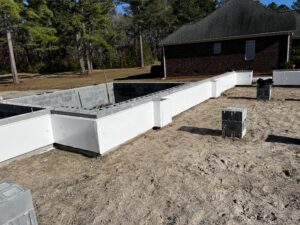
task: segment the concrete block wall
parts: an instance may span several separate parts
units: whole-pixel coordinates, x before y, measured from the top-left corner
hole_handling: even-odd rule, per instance
[[[109,108],[98,113],[97,125],[98,129],[98,137],[100,148],[100,153],[102,154],[117,147],[127,141],[149,130],[158,125],[163,126],[167,125],[172,119],[175,116],[213,97],[212,92],[212,83],[216,78],[220,83],[217,92],[220,93],[229,89],[237,85],[252,85],[252,73],[246,72],[231,72],[219,76],[215,78],[193,83],[190,83],[159,92],[154,94],[131,100]],[[158,98],[167,99],[168,110],[160,110],[157,106],[157,102]],[[160,117],[168,118],[166,123],[163,125],[158,117],[158,112]],[[243,75],[248,77],[244,79],[237,79],[237,76],[243,76]]]
[[[154,109],[152,100],[147,102],[130,108],[110,115],[105,116],[101,118],[97,119],[97,125],[98,137],[100,148],[100,153],[103,154],[108,151],[115,148],[120,145],[133,138],[153,128],[154,126]]]
[[[281,86],[300,86],[300,70],[274,70],[273,73],[273,77],[274,85]]]
[[[91,152],[102,154],[157,126],[162,127],[171,122],[173,117],[209,99],[214,97],[212,89],[215,79],[219,83],[216,87],[216,93],[220,93],[242,83],[245,85],[245,81],[242,81],[236,77],[241,74],[234,72],[221,75],[217,77],[193,83],[189,83],[148,95],[110,106],[100,111],[94,110],[83,110],[79,113],[66,111],[63,115],[53,110],[51,115],[49,110],[42,110],[13,117],[0,120],[0,162],[4,161],[54,143]],[[160,107],[157,106],[157,99],[168,99],[159,103]],[[85,111],[90,114],[84,116]],[[252,81],[247,84],[252,84]]]
[[[92,119],[85,118],[72,116],[52,114],[51,121],[52,128],[53,132],[53,142],[60,145],[64,147],[69,147],[75,149],[79,149],[91,152],[100,154],[100,150],[98,138],[98,133],[96,120]]]
[[[236,79],[237,79],[236,81],[238,86],[244,86],[251,85],[253,82],[253,71],[247,71],[243,70],[245,71],[236,71]]]
[[[90,86],[86,87],[60,91],[40,95],[36,95],[19,98],[7,100],[6,102],[16,104],[20,104],[34,106],[54,108],[58,107],[79,109],[91,109],[97,106],[109,104],[106,88],[105,84],[99,84],[101,85]],[[115,101],[113,89],[113,84],[109,82],[108,87],[108,91],[110,99],[110,103],[114,103]]]
[[[229,72],[229,73],[224,74],[224,76],[220,76],[215,79],[212,79],[212,97],[215,98],[219,97],[221,94],[223,92],[227,90],[236,86],[237,82],[237,74],[233,72]]]
[[[158,98],[153,101],[154,113],[154,127],[156,128],[160,128],[164,127],[169,124],[172,123],[172,112],[171,107],[172,109],[171,100],[167,98]]]
[[[164,96],[162,97],[166,98],[170,99],[171,103],[171,110],[170,108],[173,117],[197,105],[211,98],[211,82],[212,81],[208,80],[207,81],[203,81],[198,83],[191,86],[187,85],[186,87],[181,90],[176,91],[173,93]]]
[[[144,96],[157,92],[171,88],[184,84],[182,83],[114,83],[113,86],[114,90],[115,102],[117,103]]]
[[[8,104],[0,104],[0,119],[11,117],[28,113],[37,111],[42,110],[42,108],[32,107],[21,106]]]
[[[0,163],[5,161],[22,155],[44,147],[52,145],[54,143],[51,120],[51,115],[49,110],[44,110],[17,116],[0,120]]]
[[[24,187],[13,182],[6,182],[0,183],[0,225],[12,225],[16,224],[21,225],[38,225],[35,212],[33,205],[32,198],[30,190]]]

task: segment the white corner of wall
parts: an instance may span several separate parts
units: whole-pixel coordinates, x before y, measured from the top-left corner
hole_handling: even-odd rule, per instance
[[[166,126],[171,123],[172,123],[172,103],[170,99],[165,98],[161,98],[159,99],[153,100],[154,114],[154,127],[159,128],[161,128]]]
[[[236,85],[252,85],[253,81],[253,70],[251,71],[235,71],[236,77]]]
[[[54,143],[59,144],[77,149],[80,149],[96,153],[100,153],[97,131],[96,128],[97,128],[96,121],[91,119],[69,116],[52,114],[52,126],[54,137]]]
[[[18,121],[5,125],[0,126],[0,142],[1,146],[0,157],[0,163],[10,159],[26,154],[49,145],[53,144],[53,136],[51,124],[51,116],[49,114],[22,120]],[[11,141],[14,139],[19,141]]]
[[[211,98],[216,98],[220,97],[221,94],[218,90],[218,84],[217,80],[213,79],[215,80],[211,80]]]

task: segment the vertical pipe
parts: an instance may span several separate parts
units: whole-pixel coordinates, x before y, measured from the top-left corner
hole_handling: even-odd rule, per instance
[[[291,34],[288,34],[287,47],[287,63],[289,63],[290,57],[290,52],[291,38]]]
[[[167,77],[166,61],[165,52],[165,48],[163,45],[163,59],[164,73],[164,78],[162,79],[166,79]]]
[[[107,94],[108,104],[110,105],[111,104],[109,92],[108,87],[107,81],[107,77],[106,74],[105,69],[103,69],[105,81],[106,92]]]
[[[143,44],[142,33],[142,29],[140,24],[139,27],[139,32],[140,46],[140,51],[141,57],[140,55],[141,59],[141,67],[143,68],[145,67],[144,60]]]

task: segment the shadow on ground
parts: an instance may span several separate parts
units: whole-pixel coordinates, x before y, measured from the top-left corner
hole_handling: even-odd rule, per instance
[[[221,130],[217,130],[206,128],[201,128],[193,127],[183,126],[177,130],[187,132],[194,134],[204,135],[211,136],[220,136],[222,135],[222,131]]]
[[[146,79],[150,79],[163,78],[163,76],[161,75],[157,75],[148,73],[146,74],[136,75],[130,76],[123,78],[119,78],[114,80],[133,80]]]
[[[0,84],[11,84],[13,83],[13,79],[12,75],[1,75],[0,78]],[[33,79],[38,78],[42,76],[41,74],[35,74],[29,75],[19,74],[19,78],[20,82],[21,82],[25,80]]]
[[[229,99],[239,99],[244,100],[242,99],[247,100],[257,100],[257,98],[251,97],[226,97]]]
[[[292,98],[288,99],[285,99],[285,101],[300,101],[300,99],[297,99]]]
[[[266,140],[266,142],[275,143],[291,144],[296,145],[300,145],[300,139],[287,137],[283,136],[271,135],[270,134]]]

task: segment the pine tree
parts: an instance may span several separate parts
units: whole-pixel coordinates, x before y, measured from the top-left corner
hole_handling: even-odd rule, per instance
[[[292,6],[293,9],[299,12],[300,12],[300,0],[296,0],[296,2],[295,0]]]
[[[106,1],[100,2],[96,0],[81,0],[82,14],[82,18],[81,22],[83,26],[82,27],[82,35],[84,43],[84,51],[89,74],[92,73],[93,67],[92,59],[93,51],[93,46],[98,46],[96,47],[104,48],[109,51],[111,51],[111,46],[107,41],[105,36],[108,35],[109,32],[112,33],[111,27],[113,26],[111,22],[112,18],[111,17],[111,10],[113,9],[113,5],[111,1]]]
[[[174,30],[175,26],[174,27],[176,17],[172,14],[173,12],[171,5],[166,2],[168,1],[162,0],[152,0],[145,8],[141,18],[143,22],[144,31],[150,44],[155,60],[157,60],[159,55],[159,43],[166,35],[170,33]]]
[[[281,12],[288,11],[290,8],[287,6],[283,4],[282,4],[278,6],[275,2],[271,2],[273,3],[270,3],[267,7],[277,12]]]
[[[12,40],[11,33],[16,23],[20,18],[20,8],[18,4],[12,0],[0,0],[0,15],[1,19],[0,24],[1,29],[5,30],[6,33],[10,59],[11,69],[14,83],[19,83],[19,80],[17,70],[14,53]]]
[[[171,0],[171,4],[173,9],[173,12],[177,19],[177,25],[181,25],[183,24],[195,22],[200,20],[215,10],[218,2],[214,0],[188,0],[184,1],[178,0]]]
[[[144,58],[144,54],[143,35],[143,29],[144,31],[143,25],[145,21],[143,15],[145,11],[146,6],[150,4],[153,1],[149,0],[125,0],[123,1],[119,1],[122,5],[122,3],[126,3],[130,5],[130,6],[127,10],[127,15],[131,15],[133,28],[132,26],[132,28],[137,35],[139,40],[140,58],[140,66],[143,68],[145,65]]]
[[[24,23],[22,23],[20,27],[25,33],[25,38],[23,44],[27,51],[32,51],[38,58],[40,66],[38,67],[43,67],[43,60],[46,54],[56,49],[55,43],[57,40],[56,33],[56,29],[52,25],[53,12],[48,8],[46,0],[28,0],[26,4],[24,4],[23,11],[23,17]]]

